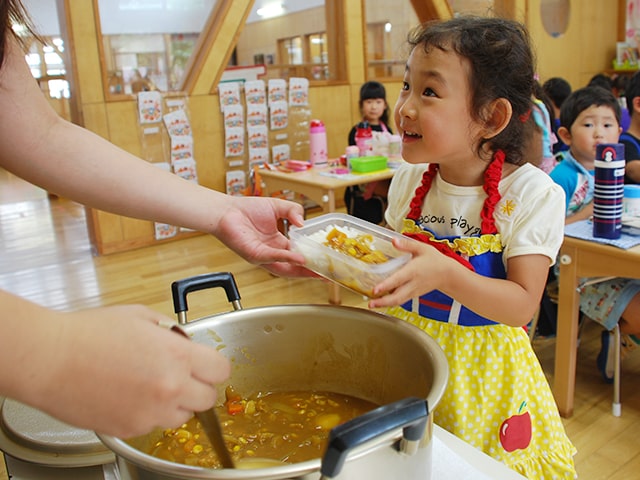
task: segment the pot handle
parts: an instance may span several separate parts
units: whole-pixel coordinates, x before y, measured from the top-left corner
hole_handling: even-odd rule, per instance
[[[423,437],[429,412],[427,400],[415,397],[410,397],[385,405],[366,413],[332,429],[330,433],[328,445],[322,460],[321,469],[321,480],[335,477],[340,473],[349,451],[362,444],[397,428],[403,428],[403,442],[409,442],[414,445]]]
[[[240,295],[233,275],[229,272],[214,272],[190,277],[172,282],[171,287],[174,309],[180,324],[187,324],[186,312],[188,311],[187,294],[197,291],[217,287],[224,288],[228,300],[233,306],[234,310],[241,310]]]

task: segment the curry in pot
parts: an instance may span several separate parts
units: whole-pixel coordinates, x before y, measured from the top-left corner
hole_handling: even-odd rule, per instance
[[[262,394],[249,398],[243,398],[231,388],[227,388],[225,404],[216,408],[223,430],[226,444],[235,462],[252,458],[264,458],[289,463],[296,463],[322,457],[331,429],[377,407],[371,402],[346,395],[328,392],[293,391]],[[153,441],[150,451],[145,452],[155,457],[178,463],[208,468],[221,468],[221,464],[199,422],[196,417],[192,417],[187,423],[176,429],[165,429],[159,439]]]

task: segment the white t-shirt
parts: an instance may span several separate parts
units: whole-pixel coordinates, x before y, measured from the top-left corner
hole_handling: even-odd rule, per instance
[[[564,192],[547,174],[531,164],[524,164],[500,181],[498,189],[502,197],[496,206],[494,216],[502,240],[504,264],[511,257],[533,254],[549,256],[550,264],[554,263],[564,236],[565,207]],[[422,225],[433,231],[438,236],[467,236],[479,234],[481,225],[480,213],[487,195],[481,186],[462,187],[445,182],[438,173],[434,179],[423,206],[421,219]],[[385,216],[387,223],[398,232],[410,209],[409,205],[428,165],[424,164],[415,165],[403,164],[394,175],[388,194],[388,208]]]

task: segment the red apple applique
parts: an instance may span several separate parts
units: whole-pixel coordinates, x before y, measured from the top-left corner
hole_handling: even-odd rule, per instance
[[[532,436],[532,429],[531,418],[529,412],[520,413],[526,405],[526,401],[521,404],[517,414],[512,416],[504,421],[500,427],[499,435],[501,444],[508,453],[519,449],[524,449],[529,446]]]

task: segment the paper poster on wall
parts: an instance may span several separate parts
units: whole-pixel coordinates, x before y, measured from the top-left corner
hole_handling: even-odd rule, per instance
[[[247,126],[267,126],[268,114],[268,109],[266,105],[247,105]]]
[[[249,148],[268,148],[268,128],[265,126],[249,126],[247,128],[248,144]]]
[[[636,57],[638,57],[637,53],[640,48],[640,0],[626,0],[626,26],[625,30],[626,34],[625,42],[636,50]]]
[[[170,137],[192,135],[190,123],[185,111],[181,109],[168,113],[162,117]]]
[[[218,88],[220,105],[220,110],[224,112],[224,107],[232,105],[241,105],[240,88],[240,82],[229,82],[220,84]]]
[[[246,187],[246,176],[244,172],[237,170],[226,172],[226,194],[234,196],[242,196],[244,191]]]
[[[137,94],[137,99],[139,118],[139,124],[145,124],[159,122],[162,118],[162,97],[160,91],[149,91],[147,92],[141,92]]]
[[[306,78],[290,78],[289,83],[289,102],[290,106],[308,106],[309,86],[309,80]]]
[[[161,223],[154,223],[155,235],[155,240],[162,240],[174,237],[176,236],[179,230],[178,227],[167,224]]]
[[[252,80],[250,81],[246,81],[244,85],[245,101],[247,106],[252,105],[266,105],[266,89],[264,80]]]
[[[271,130],[279,130],[287,128],[288,124],[288,103],[285,101],[280,101],[276,102],[273,102],[270,107],[270,126]]]
[[[290,160],[290,146],[287,144],[282,144],[280,145],[276,145],[272,147],[272,163],[276,164],[280,164]]]
[[[244,132],[245,132],[244,128],[238,127],[232,127],[225,130],[225,157],[235,157],[244,155],[245,147]]]
[[[175,174],[184,179],[192,182],[197,183],[198,181],[196,163],[193,158],[187,158],[185,159],[176,160],[173,164],[173,169]]]
[[[229,105],[224,107],[223,114],[224,128],[238,127],[244,127],[244,110],[242,105]]]
[[[193,157],[193,138],[190,136],[172,136],[171,139],[171,163],[174,164],[177,160],[192,159]]]
[[[278,102],[287,101],[287,85],[285,79],[269,79],[268,84],[268,103],[270,107],[274,102]]]
[[[249,164],[250,168],[256,165],[263,165],[269,162],[269,148],[249,148]]]

